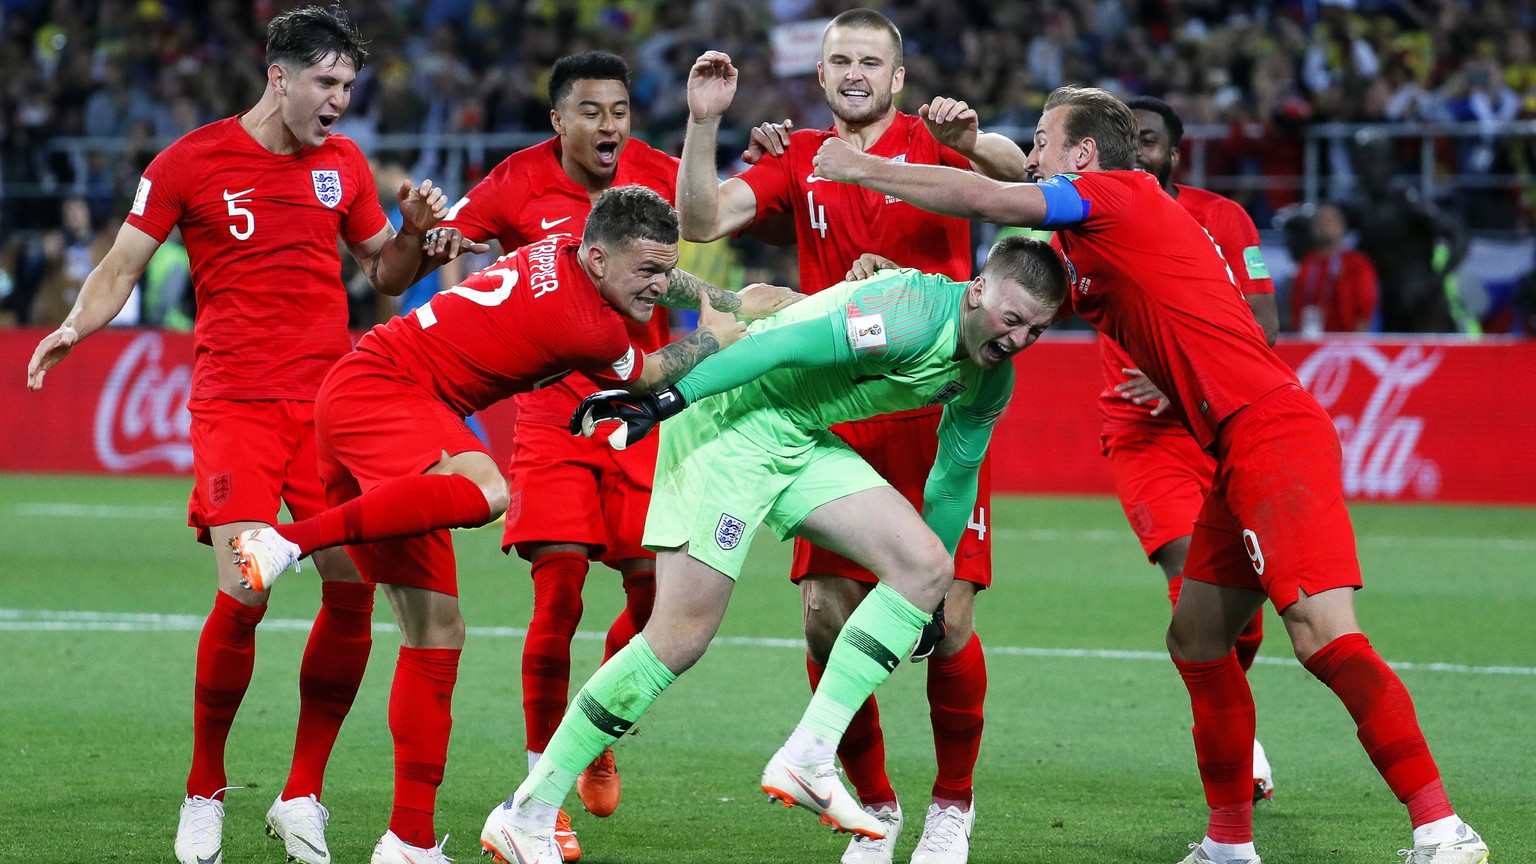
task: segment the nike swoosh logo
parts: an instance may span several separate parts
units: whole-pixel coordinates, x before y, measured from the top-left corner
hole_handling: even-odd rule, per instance
[[[537,864],[537,861],[531,862],[522,854],[517,844],[505,827],[499,829],[509,848],[512,852],[515,860],[512,864]]]
[[[220,850],[215,852],[212,856],[206,858],[200,857],[197,858],[197,864],[218,864],[222,856],[222,850]]]
[[[327,862],[331,859],[326,850],[316,846],[305,838],[295,834],[291,836],[298,840]]]
[[[824,809],[829,808],[832,801],[831,794],[825,797],[817,795],[811,787],[795,773],[786,769],[786,772],[792,780],[800,786],[811,798],[818,806]]]
[[[808,184],[816,182],[830,182],[828,178],[824,178],[817,176],[813,173],[808,174],[805,181]]]
[[[223,197],[226,202],[235,201],[248,195],[254,191],[254,186],[252,188],[231,194],[227,189],[222,193]]]
[[[572,217],[569,216],[558,219],[552,220],[541,218],[541,228],[547,230],[562,223],[571,219]]]

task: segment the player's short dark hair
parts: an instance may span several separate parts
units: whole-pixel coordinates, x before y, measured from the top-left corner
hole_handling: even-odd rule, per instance
[[[981,274],[990,278],[1017,282],[1034,298],[1053,307],[1058,306],[1065,300],[1069,286],[1067,273],[1059,255],[1048,243],[1023,235],[1013,235],[1000,240],[992,247],[982,268]]]
[[[582,239],[582,246],[623,247],[636,240],[645,240],[675,246],[679,240],[679,222],[676,210],[654,190],[638,185],[624,185],[610,188],[602,193],[594,204],[586,223]]]
[[[1163,100],[1156,97],[1143,95],[1127,100],[1126,105],[1133,111],[1145,111],[1157,114],[1161,117],[1171,140],[1171,146],[1177,148],[1180,144],[1184,136],[1184,127],[1181,119],[1175,110]]]
[[[1103,89],[1091,87],[1062,86],[1055,89],[1048,97],[1044,106],[1045,111],[1064,106],[1068,107],[1064,128],[1068,138],[1067,145],[1072,146],[1087,138],[1092,138],[1097,144],[1100,167],[1105,170],[1129,170],[1135,167],[1139,129],[1131,109],[1121,100]]]
[[[843,12],[832,19],[823,32],[823,46],[828,32],[835,28],[878,30],[885,32],[890,38],[895,48],[894,66],[899,67],[903,66],[903,42],[899,29],[887,16],[873,9],[863,8],[855,8]]]
[[[301,69],[317,64],[332,54],[349,58],[355,70],[361,70],[368,57],[367,44],[339,5],[313,6],[300,7],[274,17],[268,24],[266,61],[268,66],[275,64],[294,69]]]
[[[570,92],[575,82],[579,80],[613,80],[621,82],[628,91],[631,85],[631,72],[626,62],[617,55],[602,51],[589,51],[566,56],[556,61],[552,70],[548,86],[551,109],[557,109],[560,103]]]

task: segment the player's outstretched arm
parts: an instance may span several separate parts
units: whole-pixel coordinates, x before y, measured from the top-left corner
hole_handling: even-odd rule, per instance
[[[1011,363],[985,372],[974,398],[967,404],[945,405],[938,432],[939,442],[933,467],[925,484],[922,517],[953,555],[968,524],[975,505],[979,480],[979,467],[984,459],[995,423],[1011,398],[1014,378]]]
[[[446,217],[450,203],[442,190],[427,180],[416,186],[404,181],[396,192],[403,222],[399,233],[387,225],[371,238],[348,246],[372,287],[381,293],[397,297],[437,265],[466,251],[481,252],[488,250],[488,245],[469,241],[456,229],[435,229],[436,225]]]
[[[46,372],[64,359],[76,343],[105,326],[122,310],[133,289],[161,242],[138,228],[124,223],[120,229],[111,248],[101,262],[89,273],[69,314],[60,326],[41,340],[28,364],[27,385],[30,390],[41,390]]]
[[[976,111],[963,101],[940,96],[925,105],[919,107],[918,114],[936,140],[970,160],[973,170],[993,179],[1017,183],[1026,179],[1026,155],[1020,146],[1010,138],[996,133],[982,133],[979,129],[979,118]]]
[[[897,162],[862,153],[840,139],[830,137],[822,145],[813,162],[817,175],[827,179],[856,184],[903,199],[909,203],[932,212],[1008,225],[1038,227],[1044,223],[1047,212],[1045,194],[1033,183],[1004,183],[962,169]]]
[[[727,53],[707,50],[691,68],[687,84],[687,97],[690,111],[677,181],[677,200],[681,232],[684,239],[695,242],[708,242],[748,226],[756,215],[756,196],[744,181],[734,177],[722,184],[718,181],[715,158],[720,121],[735,95],[738,74]]]

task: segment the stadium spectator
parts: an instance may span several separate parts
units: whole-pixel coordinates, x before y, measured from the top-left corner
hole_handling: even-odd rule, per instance
[[[389,721],[395,747],[394,805],[387,830],[376,846],[372,864],[405,864],[443,860],[433,823],[437,789],[443,778],[451,726],[450,705],[464,636],[450,528],[485,525],[509,507],[508,481],[463,418],[517,393],[538,389],[576,370],[598,382],[644,392],[669,385],[743,330],[731,313],[753,318],[769,313],[795,299],[789,292],[760,289],[748,296],[724,292],[676,269],[677,222],[674,210],[650,189],[625,185],[600,195],[581,237],[553,236],[515,251],[406,315],[373,328],[325,379],[315,403],[319,458],[329,509],[294,523],[243,531],[231,544],[245,584],[263,589],[303,556],[347,543],[368,583],[384,585],[404,637],[390,694]],[[634,343],[623,320],[647,321],[658,303],[704,309],[699,330],[671,345],[644,354]]]
[[[1365,332],[1369,330],[1376,312],[1378,291],[1376,271],[1369,258],[1354,249],[1345,248],[1346,223],[1342,208],[1332,203],[1317,206],[1311,221],[1313,247],[1298,263],[1291,287],[1291,317],[1297,331],[1308,337],[1315,337],[1325,332]]]
[[[205,864],[222,858],[226,739],[255,664],[255,628],[267,609],[268,591],[243,587],[226,545],[244,529],[272,522],[283,502],[296,516],[317,513],[325,506],[315,463],[313,399],[329,364],[349,350],[337,239],[339,235],[377,290],[398,295],[414,277],[423,255],[421,238],[448,210],[444,194],[427,183],[397,190],[408,229],[396,235],[378,205],[367,163],[353,143],[328,131],[348,106],[350,86],[367,56],[361,37],[338,8],[303,7],[272,19],[267,36],[266,88],[251,110],[194,131],[159,154],[145,171],[132,207],[105,258],[90,271],[65,322],[40,342],[28,366],[28,387],[39,390],[49,369],[116,316],[172,228],[180,226],[190,256],[198,307],[191,401],[194,483],[187,522],[217,551],[218,591],[198,644],[194,695],[192,760],[174,850],[181,864]],[[300,710],[292,768],[266,819],[291,856],[308,864],[329,864],[324,831],[328,813],[320,801],[325,764],[363,673],[371,643],[372,590],[340,549],[317,558],[323,597],[299,672]]]
[[[1016,143],[1000,135],[979,132],[977,115],[966,103],[939,96],[913,114],[896,111],[893,100],[905,84],[901,36],[889,19],[874,10],[852,10],[832,19],[822,38],[818,78],[835,123],[819,131],[771,129],[762,137],[771,153],[737,177],[717,184],[714,159],[720,120],[737,96],[738,72],[727,54],[712,51],[700,56],[688,78],[690,116],[678,184],[684,237],[705,242],[745,229],[792,219],[798,250],[801,290],[811,294],[841,282],[848,263],[864,253],[883,255],[919,270],[964,280],[972,271],[970,226],[963,220],[932,216],[878,195],[813,184],[811,159],[822,140],[836,136],[872,153],[924,163],[974,168],[1000,178],[1023,179],[1024,155]],[[987,674],[981,641],[972,628],[975,594],[991,584],[989,466],[983,466],[980,492],[956,562],[956,580],[943,607],[947,632],[928,667],[928,693],[938,769],[915,861],[964,863],[974,818],[972,779],[982,733]],[[797,536],[791,578],[801,589],[808,649],[807,666],[813,688],[818,686],[841,629],[879,580],[868,568]],[[921,502],[942,409],[933,407],[834,427],[835,432],[915,505]],[[905,819],[885,768],[884,743],[874,699],[856,714],[838,752],[865,809],[887,826],[882,837],[852,839],[845,863],[889,862]]]
[[[756,529],[766,523],[781,537],[806,536],[879,574],[880,581],[851,615],[831,651],[824,675],[798,725],[762,771],[761,788],[782,803],[807,808],[835,830],[883,840],[895,826],[860,806],[840,780],[835,750],[854,712],[913,650],[953,579],[953,555],[976,501],[978,474],[994,423],[1013,394],[1012,356],[1027,347],[1051,324],[1066,288],[1066,274],[1048,245],[1015,237],[995,247],[978,277],[963,283],[909,269],[841,283],[774,317],[667,389],[635,400],[614,392],[592,394],[570,427],[589,436],[608,420],[620,423],[607,440],[621,447],[688,407],[663,433],[657,471],[668,480],[656,488],[644,542],[658,551],[658,601],[646,628],[581,688],[543,758],[512,796],[488,815],[481,840],[501,861],[545,864],[560,861],[551,836],[557,811],[582,767],[640,719],[666,688],[702,657],[720,624]],[[920,513],[828,428],[830,424],[937,403],[945,406]],[[919,860],[965,860],[918,850]],[[708,53],[694,70],[715,65]]]
[[[1267,599],[1275,604],[1301,663],[1341,700],[1356,723],[1359,740],[1396,797],[1406,805],[1413,831],[1412,864],[1484,864],[1489,848],[1453,809],[1403,683],[1361,633],[1354,611],[1354,590],[1362,585],[1351,520],[1343,503],[1341,453],[1333,421],[1265,343],[1249,308],[1237,299],[1224,263],[1203,228],[1146,175],[1133,171],[1137,128],[1134,114],[1110,93],[1091,88],[1063,88],[1048,99],[1029,159],[1040,183],[1006,184],[947,167],[906,164],[862,154],[837,138],[825,141],[815,160],[817,175],[860,185],[936,211],[1012,225],[1055,228],[1062,253],[1072,265],[1071,309],[1102,331],[1112,333],[1217,462],[1215,480],[1194,526],[1181,594],[1167,636],[1168,649],[1191,695],[1197,761],[1210,810],[1207,831],[1181,864],[1259,864],[1253,841],[1252,752],[1255,722],[1254,700],[1234,650],[1235,637]]]

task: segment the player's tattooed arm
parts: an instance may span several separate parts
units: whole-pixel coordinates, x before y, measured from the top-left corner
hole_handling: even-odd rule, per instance
[[[653,389],[669,386],[684,376],[705,358],[719,351],[722,347],[719,338],[712,330],[701,328],[649,355],[648,362],[653,365],[658,374],[658,380],[654,382]]]
[[[712,308],[718,311],[730,313],[740,320],[749,321],[766,317],[806,297],[785,287],[755,283],[736,293],[716,286],[700,278],[675,267],[669,274],[669,283],[656,302],[672,308],[698,309],[701,296],[707,297]]]

